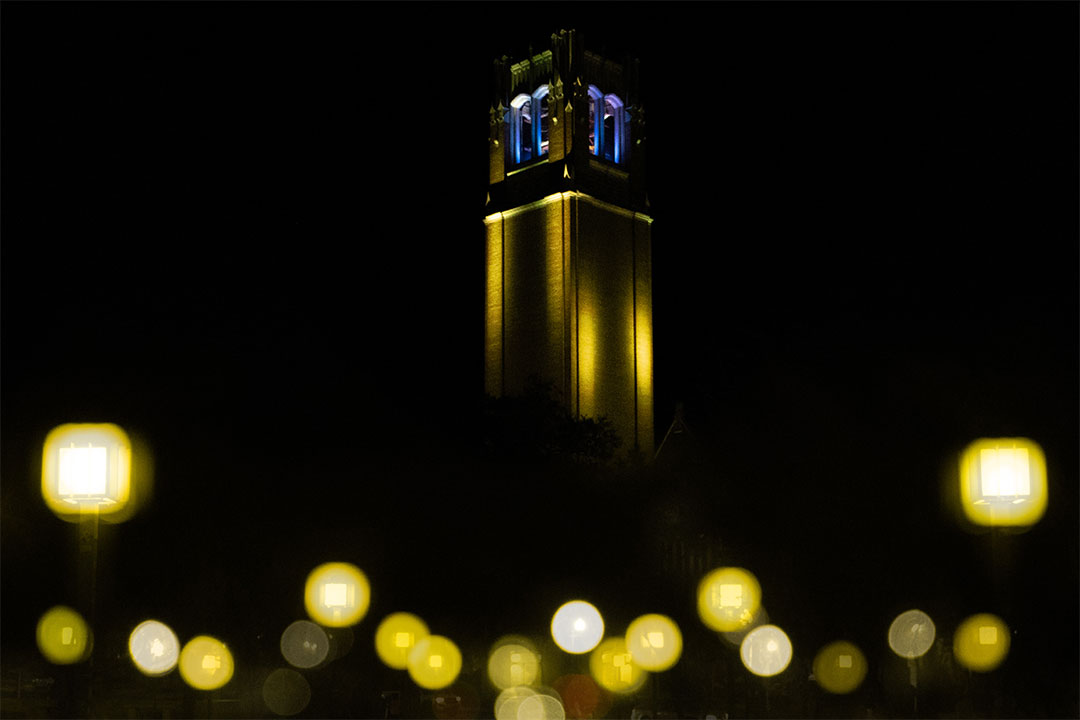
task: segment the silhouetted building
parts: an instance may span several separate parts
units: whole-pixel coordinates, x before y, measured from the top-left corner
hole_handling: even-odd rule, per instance
[[[495,61],[494,97],[491,104],[489,198],[486,217],[487,267],[485,335],[485,391],[494,397],[521,393],[532,378],[551,383],[570,413],[580,417],[605,417],[611,421],[625,448],[651,458],[654,447],[651,284],[651,226],[644,184],[645,134],[634,63],[618,63],[587,52],[575,31],[562,31],[551,37],[551,49],[514,63],[505,58]]]

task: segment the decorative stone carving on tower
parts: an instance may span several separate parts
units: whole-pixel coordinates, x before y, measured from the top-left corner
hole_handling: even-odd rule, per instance
[[[485,391],[494,396],[519,394],[534,377],[552,384],[569,412],[580,417],[605,417],[611,421],[625,449],[651,458],[653,447],[652,301],[651,286],[651,225],[644,188],[644,114],[638,98],[636,63],[619,63],[585,51],[577,32],[563,30],[551,37],[551,48],[512,64],[507,58],[496,60],[489,143],[489,198],[486,219]]]

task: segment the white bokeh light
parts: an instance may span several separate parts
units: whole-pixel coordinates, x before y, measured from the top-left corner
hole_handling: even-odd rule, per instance
[[[131,633],[128,644],[130,656],[138,669],[144,674],[151,676],[158,676],[166,674],[175,668],[179,660],[180,646],[177,636],[167,625],[155,620],[148,620],[139,624]]]
[[[582,654],[592,651],[600,642],[604,634],[604,623],[601,615],[595,606],[585,601],[575,600],[563,604],[554,614],[551,625],[551,633],[556,644],[567,653]]]

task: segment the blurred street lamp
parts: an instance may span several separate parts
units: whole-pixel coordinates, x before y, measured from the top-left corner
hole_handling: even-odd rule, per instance
[[[556,644],[567,653],[582,654],[593,650],[602,640],[605,630],[603,619],[596,607],[586,601],[576,600],[563,604],[554,614],[551,624],[551,634]]]
[[[1046,464],[1044,454],[1038,444],[1026,438],[979,439],[967,447],[962,454],[960,464],[960,490],[963,510],[969,521],[981,526],[1029,526],[1035,524],[1045,512],[1047,501]]]
[[[364,573],[354,565],[342,562],[330,562],[317,567],[309,574],[305,586],[304,595],[305,607],[310,617],[319,624],[330,627],[347,627],[358,623],[366,614],[370,601],[370,585]]]

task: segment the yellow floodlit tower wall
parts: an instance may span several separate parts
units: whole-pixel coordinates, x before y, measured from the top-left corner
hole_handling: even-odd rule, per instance
[[[534,377],[552,384],[570,412],[580,417],[607,417],[621,438],[622,447],[651,458],[654,444],[652,343],[651,226],[644,186],[645,137],[643,112],[638,96],[636,63],[609,60],[585,51],[574,30],[552,35],[551,49],[516,62],[505,58],[496,61],[489,139],[490,176],[486,226],[485,390],[490,396],[518,395]]]

